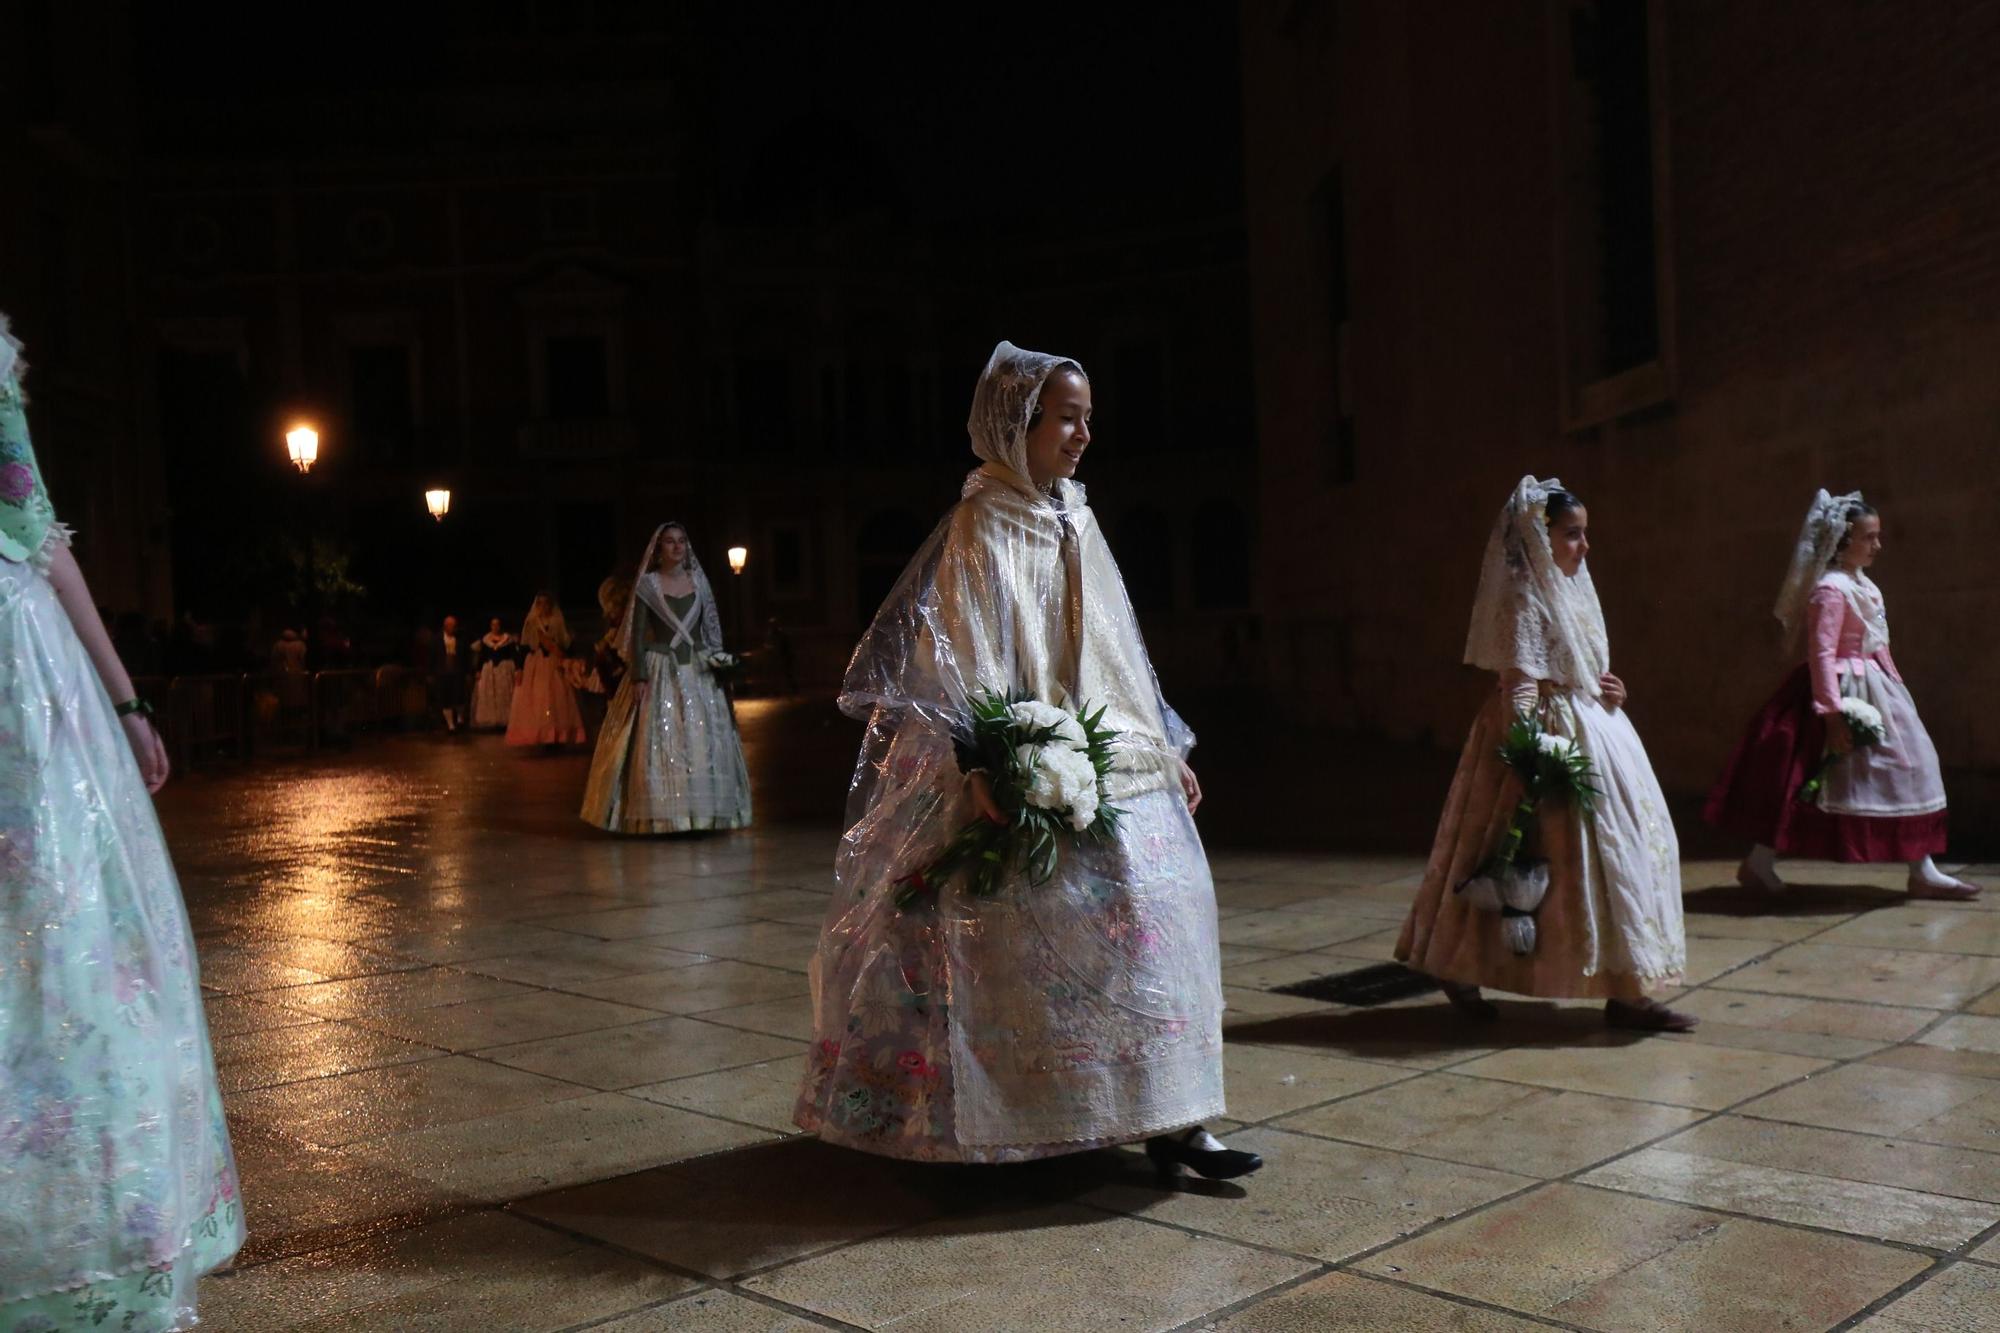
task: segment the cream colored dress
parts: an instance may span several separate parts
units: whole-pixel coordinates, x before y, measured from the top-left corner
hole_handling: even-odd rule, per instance
[[[1568,577],[1555,566],[1547,529],[1546,502],[1561,483],[1526,477],[1501,513],[1489,544],[1465,659],[1498,675],[1500,684],[1473,724],[1444,807],[1423,882],[1397,943],[1396,958],[1442,980],[1537,996],[1637,999],[1649,988],[1679,984],[1686,963],[1677,838],[1651,762],[1625,710],[1605,706],[1596,683],[1609,667],[1609,641],[1587,565]],[[1571,739],[1592,762],[1598,794],[1592,814],[1572,804],[1544,803],[1532,830],[1540,854],[1550,862],[1550,887],[1535,915],[1536,945],[1528,955],[1515,955],[1503,940],[1502,917],[1475,907],[1458,890],[1497,848],[1523,792],[1519,781],[1497,752],[1516,715],[1533,713],[1549,732]]]

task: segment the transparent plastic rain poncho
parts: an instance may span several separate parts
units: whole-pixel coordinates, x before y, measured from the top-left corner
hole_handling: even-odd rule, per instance
[[[744,756],[729,699],[708,664],[708,657],[723,647],[719,612],[712,588],[690,545],[684,564],[695,594],[684,610],[674,606],[657,565],[663,537],[670,530],[687,531],[679,522],[660,525],[648,544],[616,634],[617,649],[628,670],[608,705],[586,786],[582,818],[613,833],[645,834],[740,828],[751,822],[750,786]]]
[[[0,1329],[103,1327],[145,1333],[181,1326],[194,1315],[197,1277],[229,1258],[243,1239],[243,1216],[212,1063],[189,925],[162,833],[119,718],[49,580],[50,561],[70,537],[47,508],[28,435],[15,346],[0,318],[0,503],[39,515],[32,526],[9,525],[16,544],[0,558]]]
[[[816,1036],[796,1119],[829,1140],[880,1153],[927,1160],[1000,1161],[1065,1152],[1194,1123],[1222,1111],[1219,968],[1213,883],[1180,786],[1181,763],[1194,738],[1162,700],[1121,579],[1081,486],[1061,481],[1047,494],[1029,483],[1024,441],[1045,379],[1075,362],[999,344],[977,386],[969,428],[981,466],[968,477],[960,500],[919,550],[855,651],[839,705],[868,726],[854,774],[832,905],[812,967]],[[1127,813],[1114,841],[1066,847],[1053,880],[1035,887],[1018,877],[993,898],[976,900],[949,883],[932,904],[897,910],[893,882],[926,862],[973,817],[953,743],[970,732],[969,703],[983,691],[1026,690],[1042,701],[1107,708],[1106,722],[1124,734],[1110,797]]]

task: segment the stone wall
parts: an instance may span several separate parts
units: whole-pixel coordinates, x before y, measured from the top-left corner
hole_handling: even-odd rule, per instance
[[[1590,502],[1594,570],[1636,717],[1669,792],[1691,796],[1712,781],[1745,720],[1785,670],[1769,608],[1813,488],[1860,489],[1884,508],[1888,544],[1875,572],[1889,599],[1898,656],[1948,767],[1961,834],[2000,825],[2000,711],[1991,706],[2000,552],[1990,525],[2000,493],[1994,438],[2000,414],[2000,112],[2000,6],[1676,0],[1662,16],[1674,379],[1667,402],[1578,431],[1564,429],[1552,61],[1558,9],[1523,0],[1491,5],[1407,6],[1388,0],[1316,5],[1247,0],[1243,12],[1247,209],[1261,439],[1260,591],[1273,692],[1298,718],[1456,746],[1485,685],[1458,661],[1482,543],[1497,506],[1520,473],[1559,474]],[[1346,205],[1354,480],[1334,485],[1325,462],[1336,361],[1324,296],[1330,268],[1319,200],[1336,167]]]

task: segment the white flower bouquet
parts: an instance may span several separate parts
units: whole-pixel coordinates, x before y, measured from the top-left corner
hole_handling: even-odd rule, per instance
[[[1829,725],[1845,724],[1852,742],[1852,751],[1881,745],[1886,738],[1886,724],[1879,710],[1863,699],[1847,697],[1840,700],[1837,720],[1829,718]],[[1815,804],[1824,789],[1826,777],[1841,756],[1829,751],[1823,758],[1812,776],[1801,785],[1796,797],[1799,804]]]
[[[1477,873],[1456,888],[1473,906],[1500,914],[1504,936],[1515,954],[1531,953],[1537,940],[1533,914],[1545,896],[1549,885],[1549,866],[1545,860],[1523,860],[1520,854],[1529,822],[1537,818],[1541,802],[1551,800],[1574,804],[1586,817],[1591,814],[1598,791],[1591,761],[1572,740],[1546,731],[1538,720],[1525,714],[1516,718],[1499,748],[1498,755],[1522,780],[1523,798],[1516,807],[1499,848],[1482,864]]]
[[[743,660],[735,654],[720,650],[715,650],[707,653],[701,660],[701,664],[713,675],[726,684],[743,670]]]
[[[962,873],[969,875],[969,890],[974,897],[993,897],[1013,868],[1022,867],[1031,886],[1045,884],[1054,874],[1060,846],[1066,841],[1107,839],[1115,834],[1122,812],[1107,801],[1106,782],[1113,766],[1112,745],[1119,733],[1102,725],[1104,711],[1072,711],[1016,692],[1005,697],[989,692],[972,702],[971,766],[987,773],[995,800],[1009,822],[999,825],[979,817],[958,832],[932,860],[896,881],[896,904],[905,909],[934,898],[940,888]]]

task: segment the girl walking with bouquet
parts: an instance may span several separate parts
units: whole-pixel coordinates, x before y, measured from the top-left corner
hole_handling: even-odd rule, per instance
[[[866,725],[835,868],[836,892],[811,966],[816,1031],[795,1121],[829,1141],[903,1159],[983,1163],[1017,1161],[1142,1140],[1161,1169],[1237,1177],[1262,1165],[1256,1155],[1223,1148],[1199,1124],[1224,1111],[1217,911],[1205,854],[1191,818],[1201,791],[1184,759],[1194,738],[1162,700],[1117,567],[1074,473],[1090,443],[1091,386],[1077,362],[999,343],[977,385],[968,428],[981,465],[886,600],[852,658],[839,705]]]
[[[1908,865],[1907,890],[1913,898],[1965,900],[1978,896],[1979,887],[1940,871],[1932,858],[1946,847],[1946,798],[1937,754],[1890,653],[1887,617],[1881,592],[1866,572],[1882,549],[1882,520],[1859,492],[1836,497],[1821,489],[1809,510],[1775,609],[1792,654],[1804,658],[1750,723],[1706,806],[1708,821],[1754,842],[1737,875],[1743,884],[1776,892],[1785,887],[1774,865],[1779,854],[1852,863],[1903,862]]]
[[[194,1326],[200,1277],[228,1262],[244,1240],[244,1218],[210,1047],[188,918],[150,794],[168,779],[167,752],[109,639],[45,489],[28,431],[19,350],[0,315],[0,934],[8,943],[0,965],[0,1328],[15,1331],[98,1328],[149,1333]]]
[[[1474,722],[1443,810],[1424,880],[1396,947],[1396,958],[1442,982],[1452,1004],[1471,1017],[1498,1017],[1480,986],[1540,997],[1603,998],[1607,1024],[1641,1030],[1688,1031],[1695,1022],[1648,997],[1647,989],[1677,985],[1686,964],[1677,839],[1647,754],[1624,710],[1626,686],[1609,671],[1609,639],[1587,563],[1588,511],[1559,481],[1523,477],[1496,520],[1486,551],[1464,661],[1497,674],[1497,688]]]
[[[717,676],[735,662],[722,648],[720,617],[713,593],[681,523],[669,523],[656,530],[640,563],[641,571],[617,628],[616,651],[629,666],[607,710],[587,782],[581,817],[599,828],[624,835],[746,828],[751,819],[750,780],[729,699]]]

